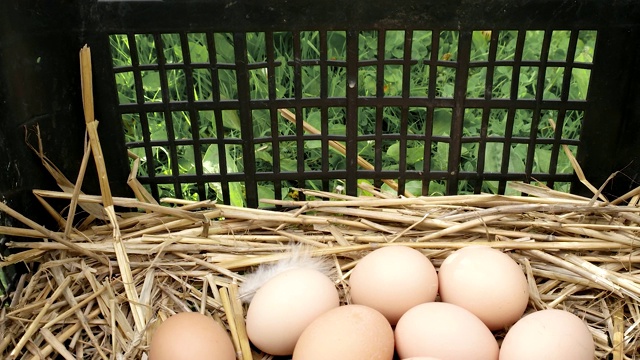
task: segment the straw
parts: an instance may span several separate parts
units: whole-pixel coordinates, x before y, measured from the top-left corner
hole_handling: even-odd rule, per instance
[[[0,211],[1,211],[12,217],[35,230],[39,232],[47,238],[52,239],[62,244],[68,248],[76,251],[84,255],[95,259],[107,265],[107,260],[91,252],[85,250],[77,244],[66,239],[56,233],[49,230],[24,216],[11,208],[4,203],[0,201]]]
[[[81,79],[84,114],[90,144],[98,173],[101,192],[105,211],[109,220],[113,227],[113,244],[116,250],[116,254],[121,275],[123,279],[127,297],[133,313],[133,316],[137,331],[142,332],[145,326],[142,311],[138,305],[138,295],[134,286],[133,279],[129,266],[127,253],[121,238],[108,178],[106,167],[97,131],[97,122],[94,116],[93,91],[91,61],[91,55],[89,47],[85,45],[80,52]]]
[[[115,214],[118,223],[140,223],[161,215],[172,230],[160,227],[120,240],[126,245],[131,273],[145,324],[153,322],[155,317],[187,310],[195,304],[202,313],[214,315],[228,330],[241,359],[267,357],[251,346],[242,325],[246,309],[238,303],[236,286],[253,267],[284,259],[291,242],[303,242],[312,247],[312,256],[331,256],[336,267],[336,282],[347,297],[349,272],[361,257],[379,247],[401,245],[415,248],[429,256],[436,267],[454,250],[473,245],[485,245],[508,252],[521,264],[529,282],[531,309],[569,308],[587,319],[598,345],[598,354],[618,352],[628,359],[636,350],[627,339],[638,330],[625,319],[634,317],[626,310],[635,306],[621,306],[623,322],[615,321],[620,330],[603,332],[600,324],[616,314],[616,303],[637,305],[640,283],[636,278],[626,273],[640,261],[640,252],[634,239],[638,236],[640,225],[623,218],[623,214],[635,213],[636,209],[608,204],[593,208],[582,199],[564,199],[576,202],[557,205],[545,200],[538,204],[530,198],[526,200],[480,195],[440,198],[388,199],[354,198],[331,201],[331,195],[315,191],[316,195],[326,197],[330,206],[312,200],[288,212],[275,213],[259,209],[246,209],[210,204],[204,213],[194,202],[168,200],[207,218],[210,211],[222,214],[224,219],[211,223],[209,235],[202,235],[202,216],[186,216],[181,212],[148,207],[147,213]],[[77,250],[58,242],[8,242],[7,246],[24,248],[9,260],[44,261],[43,271],[76,279],[64,301],[52,301],[37,323],[44,331],[26,335],[39,337],[40,349],[55,353],[62,343],[70,354],[91,349],[100,357],[96,346],[102,347],[105,355],[117,353],[133,357],[142,356],[152,336],[152,327],[137,331],[132,308],[117,306],[131,304],[122,281],[107,281],[119,261],[111,231],[101,232],[95,226],[74,240]],[[9,317],[11,323],[32,316],[34,320],[54,290],[47,286],[45,272],[38,272],[33,276],[42,280],[29,283]],[[71,318],[77,324],[70,343],[59,337],[57,342],[46,333],[63,334]],[[110,330],[99,334],[89,315],[97,311]],[[83,257],[83,251],[109,258],[112,268],[91,257]],[[79,194],[78,202],[98,203],[101,199]],[[70,194],[35,192],[44,196],[59,196],[70,200]],[[606,304],[597,301],[597,309],[590,305],[594,299],[606,299]],[[129,204],[140,201],[133,199],[118,199]],[[17,344],[20,339],[4,341]],[[27,233],[36,237],[41,232]],[[547,200],[554,199],[549,192]]]
[[[71,201],[68,212],[68,215],[64,232],[66,238],[69,238],[72,227],[73,222],[75,215],[78,202],[78,198],[80,194],[86,168],[88,164],[91,151],[91,147],[88,145],[88,141],[85,140],[85,150],[84,154],[79,171],[76,183],[73,190]]]
[[[51,297],[48,300],[45,305],[38,313],[24,333],[17,344],[11,352],[9,356],[13,359],[18,358],[20,353],[22,349],[26,344],[29,339],[37,330],[38,326],[40,322],[47,313],[52,304],[67,288],[71,281],[71,278],[67,277],[58,287]]]
[[[103,184],[100,196],[74,192],[85,174],[80,172],[74,184],[65,182],[52,163],[42,159],[56,180],[67,185],[61,191],[33,190],[48,214],[61,225],[60,231],[50,231],[0,202],[0,210],[24,223],[28,228],[0,227],[0,233],[25,240],[5,242],[12,254],[1,259],[0,266],[22,263],[31,271],[20,278],[9,305],[0,311],[0,358],[31,359],[42,358],[145,359],[157,324],[179,311],[196,311],[210,316],[228,332],[239,359],[274,359],[251,345],[244,323],[247,307],[240,302],[237,288],[256,267],[287,258],[292,246],[306,245],[313,257],[326,257],[335,268],[333,280],[339,290],[341,303],[349,302],[349,277],[354,267],[365,255],[384,246],[407,246],[418,250],[430,259],[437,269],[454,250],[481,244],[507,253],[522,267],[530,292],[528,312],[550,308],[565,309],[583,318],[596,343],[596,358],[632,359],[640,357],[640,278],[640,209],[636,193],[629,193],[608,203],[596,187],[592,198],[560,193],[540,185],[516,183],[512,185],[529,197],[482,194],[408,198],[393,196],[367,186],[368,195],[359,197],[302,188],[306,201],[259,200],[263,203],[279,205],[283,211],[241,208],[209,202],[170,198],[152,202],[132,173],[128,180],[135,198],[112,197],[107,184]],[[52,200],[74,202],[105,216],[92,216],[79,224],[74,222],[71,208],[64,217],[48,203]],[[94,120],[87,122],[90,146],[102,181],[108,180],[101,161]],[[136,210],[117,213],[115,207]],[[498,338],[505,337],[505,330],[496,332]]]

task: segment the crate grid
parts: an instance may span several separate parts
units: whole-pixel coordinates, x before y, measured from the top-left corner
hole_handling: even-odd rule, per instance
[[[596,30],[476,30],[410,29],[366,29],[376,35],[366,39],[361,31],[347,30],[225,33],[203,32],[111,34],[112,39],[128,40],[130,59],[113,61],[116,87],[123,90],[122,76],[134,79],[123,89],[136,95],[126,99],[120,94],[120,112],[127,132],[128,146],[147,160],[142,182],[150,185],[153,196],[160,197],[163,188],[179,197],[187,195],[185,185],[201,199],[219,196],[229,204],[233,193],[242,192],[236,203],[255,205],[259,189],[270,190],[261,194],[282,199],[288,186],[310,186],[328,190],[345,185],[349,190],[363,178],[380,187],[383,179],[398,179],[398,193],[404,193],[408,182],[413,192],[454,194],[461,191],[460,182],[468,182],[462,191],[504,193],[508,181],[544,181],[551,186],[571,182],[574,175],[558,168],[558,159],[564,156],[560,145],[569,145],[575,153],[580,148],[580,134],[558,131],[548,138],[547,117],[550,113],[561,130],[567,118],[573,123],[584,118],[588,105],[586,88],[574,92],[577,70],[588,83],[593,61],[575,61],[581,52],[577,42],[596,37]],[[279,109],[290,109],[298,119],[317,123],[319,134],[306,133],[301,120],[292,125],[279,114]],[[538,54],[523,54],[526,41],[539,32],[544,35]],[[374,166],[371,170],[357,168],[357,156],[367,145],[376,148],[366,159]],[[498,52],[508,35],[517,39],[512,59]],[[481,41],[483,36],[488,44],[482,58],[471,59],[471,51]],[[569,32],[569,42],[550,51],[555,36],[561,32]],[[329,147],[330,140],[346,145],[347,157],[342,159]],[[447,165],[432,163],[433,152],[446,152]],[[551,151],[541,171],[535,151]],[[139,54],[142,42],[152,43],[153,54]],[[269,129],[256,129],[256,118],[271,124]],[[194,166],[186,170],[181,164],[182,158],[191,159]],[[562,77],[554,88],[549,85],[550,76]],[[513,133],[514,126],[529,128],[528,133]],[[166,135],[151,131],[165,123]],[[527,89],[525,77],[535,78],[535,85]],[[389,123],[389,115],[402,120],[398,125]],[[371,129],[363,129],[362,121],[375,123]],[[505,129],[496,134],[494,121]],[[176,128],[189,137],[177,138]],[[471,82],[485,74],[480,85]],[[303,53],[303,41],[307,48],[316,53]],[[516,161],[523,168],[513,169]],[[464,164],[465,156],[473,160]]]

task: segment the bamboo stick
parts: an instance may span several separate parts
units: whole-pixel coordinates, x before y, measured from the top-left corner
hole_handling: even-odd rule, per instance
[[[337,141],[329,140],[328,142],[329,146],[336,150],[346,157],[347,154],[346,147],[338,142]],[[295,125],[297,121],[295,115],[295,114],[286,109],[279,109],[280,114]],[[375,167],[362,157],[358,155],[357,160],[358,165],[362,167],[367,170],[375,170]],[[302,121],[302,125],[304,130],[312,134],[321,134],[321,132],[310,124],[303,120]],[[395,181],[388,179],[381,180],[397,192],[398,190],[398,185]],[[403,195],[410,198],[415,196],[406,190]]]

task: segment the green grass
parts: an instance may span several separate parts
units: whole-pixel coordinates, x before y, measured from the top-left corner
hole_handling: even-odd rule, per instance
[[[501,31],[498,35],[496,60],[506,62],[494,68],[491,96],[495,99],[509,99],[514,85],[517,99],[535,99],[540,67],[523,65],[517,78],[511,63],[515,53],[517,31]],[[410,57],[417,61],[410,69],[410,97],[428,96],[431,70],[427,62],[431,56],[432,36],[439,36],[438,58],[445,61],[458,60],[458,31],[444,31],[436,35],[429,31],[414,31]],[[194,89],[188,90],[184,69],[168,70],[166,79],[171,101],[185,101],[192,90],[195,101],[233,100],[238,98],[236,74],[232,69],[218,69],[220,89],[218,94],[213,94],[212,73],[202,68],[193,71]],[[375,66],[361,66],[358,71],[358,96],[401,96],[403,76],[401,65],[385,65],[383,74],[377,74]],[[152,154],[156,167],[149,170],[143,148],[131,148],[142,160],[141,174],[195,174],[194,148],[187,146],[176,146],[177,164],[172,163],[167,146],[154,146]],[[276,99],[294,98],[293,35],[287,32],[273,33],[276,62],[280,65],[274,69]],[[472,35],[471,64],[467,81],[467,98],[481,98],[485,96],[487,69],[482,62],[488,60],[490,32],[475,31]],[[595,45],[595,31],[580,31],[576,54],[567,54],[570,31],[553,31],[547,61],[564,61],[572,55],[575,62],[591,62]],[[431,159],[424,159],[424,141],[408,140],[406,163],[409,170],[421,171],[428,160],[432,171],[448,171],[449,144],[436,138],[431,147]],[[172,129],[168,129],[164,113],[147,113],[151,141],[167,140],[167,130],[172,130],[176,139],[191,139],[193,135],[189,113],[174,111],[171,115]],[[502,167],[502,144],[490,139],[505,135],[506,109],[492,109],[489,115],[484,172],[499,172]],[[258,171],[273,171],[274,156],[280,156],[280,171],[297,171],[297,150],[295,141],[284,141],[275,155],[270,143],[257,144],[255,153]],[[227,110],[222,113],[224,128],[216,129],[213,111],[201,111],[198,134],[201,139],[211,139],[221,135],[225,138],[240,138],[240,123],[237,111]],[[557,119],[557,112],[543,109],[538,129],[531,129],[533,114],[531,110],[521,109],[515,112],[512,134],[515,139],[526,139],[533,135],[541,139],[554,137],[546,119]],[[549,65],[544,76],[543,100],[560,100],[565,68]],[[304,64],[301,68],[302,98],[320,97],[320,66]],[[438,98],[453,98],[456,71],[454,67],[437,66],[434,92]],[[161,102],[161,80],[159,71],[149,70],[141,72],[145,103]],[[246,37],[248,62],[252,64],[267,61],[265,33],[248,33]],[[235,60],[233,36],[226,33],[215,33],[216,61],[220,64],[233,64]],[[569,100],[585,100],[589,82],[589,69],[574,69],[570,77]],[[154,37],[138,33],[136,43],[140,64],[158,64],[158,55]],[[328,97],[345,97],[347,87],[345,66],[329,66]],[[309,31],[300,33],[301,60],[319,59],[321,46],[319,32]],[[522,61],[540,61],[544,31],[526,31]],[[115,76],[121,104],[137,103],[133,72],[120,72]],[[167,64],[183,63],[183,52],[178,34],[162,34],[163,54]],[[386,31],[384,59],[398,59],[404,56],[405,31]],[[205,34],[189,34],[189,54],[193,63],[207,63],[211,61]],[[113,35],[111,39],[114,67],[131,65],[130,45],[125,35]],[[378,32],[368,31],[359,35],[358,54],[360,60],[372,60],[378,57]],[[327,34],[328,60],[346,60],[346,35],[344,31],[332,31]],[[251,99],[267,99],[269,95],[267,68],[250,71]],[[450,134],[452,108],[436,108],[431,135],[446,139]],[[511,145],[507,167],[509,172],[524,173],[528,145],[523,141]],[[479,135],[484,110],[470,108],[465,110],[463,138],[473,139]],[[385,139],[381,144],[383,170],[393,170],[399,167],[399,141]],[[319,170],[323,161],[320,141],[304,141],[305,171]],[[478,172],[479,141],[468,141],[463,144],[461,171]],[[252,110],[254,138],[265,138],[273,135],[268,110]],[[563,139],[579,139],[583,113],[576,110],[567,112],[562,130]],[[143,141],[143,131],[138,114],[125,114],[123,123],[127,143]],[[407,134],[418,136],[426,132],[426,108],[411,108],[409,112]],[[375,134],[376,108],[362,106],[359,110],[358,135]],[[532,173],[550,173],[551,145],[536,145]],[[345,135],[345,108],[329,108],[327,129],[331,135]],[[226,172],[242,172],[243,157],[241,145],[226,145],[225,150]],[[204,173],[220,173],[218,145],[206,145],[202,150]],[[400,108],[386,107],[384,111],[383,134],[394,134],[400,131]],[[358,141],[358,154],[373,164],[376,150],[373,141]],[[304,108],[302,115],[307,122],[321,130],[320,108]],[[327,161],[330,169],[344,169],[346,164],[342,155],[330,150]],[[243,205],[243,184],[231,184],[232,204]],[[295,127],[281,118],[277,129],[279,136],[295,136]],[[555,173],[571,173],[572,169],[566,156],[560,152]],[[198,199],[194,184],[184,184],[179,195],[186,198]],[[220,183],[206,185],[208,199],[221,195]],[[259,184],[259,193],[273,196],[273,184]],[[176,196],[173,186],[160,186],[160,196]],[[431,193],[444,193],[444,183],[435,182],[430,185]],[[409,181],[406,188],[420,194],[421,182]],[[459,193],[473,192],[473,187],[462,180],[459,185]],[[497,183],[489,182],[482,185],[482,191],[497,192]],[[384,76],[383,94],[377,94],[377,75]],[[559,183],[557,189],[568,191],[568,183]],[[320,187],[320,183],[311,181],[305,186]]]

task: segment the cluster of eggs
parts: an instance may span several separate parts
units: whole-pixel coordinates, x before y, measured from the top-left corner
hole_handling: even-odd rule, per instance
[[[581,319],[569,312],[561,310],[542,310],[523,316],[529,300],[529,285],[520,266],[507,254],[489,247],[473,246],[457,250],[443,261],[438,272],[427,257],[417,250],[404,246],[386,246],[371,252],[359,261],[349,276],[349,305],[342,305],[334,282],[322,272],[308,268],[293,268],[276,275],[258,289],[249,306],[246,317],[247,335],[255,347],[268,354],[291,356],[293,360],[338,359],[392,360],[395,353],[401,359],[491,359],[495,360],[528,359],[593,359],[595,348],[590,331]],[[150,360],[163,360],[153,348],[164,324],[153,337]],[[492,331],[509,328],[500,346]],[[228,355],[230,340],[222,346]],[[215,359],[234,359],[220,356]]]

